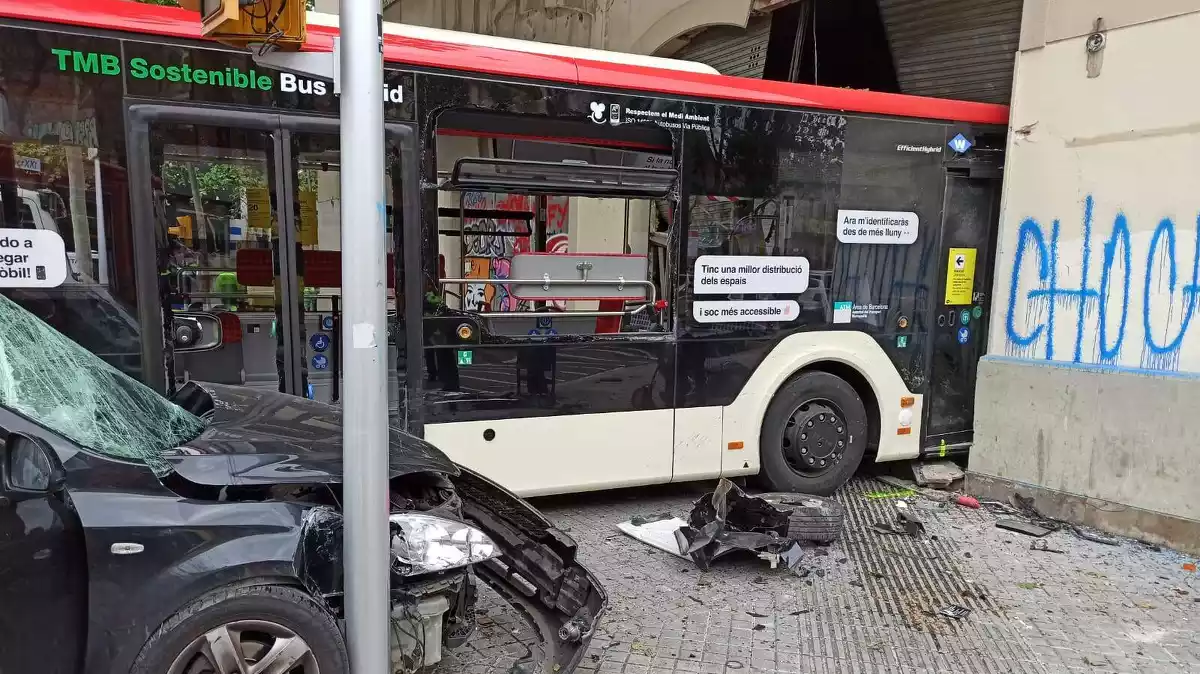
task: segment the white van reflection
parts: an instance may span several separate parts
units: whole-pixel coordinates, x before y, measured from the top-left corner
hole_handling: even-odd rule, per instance
[[[17,212],[18,219],[15,228],[26,229],[37,229],[56,232],[63,239],[67,250],[68,267],[69,272],[66,283],[79,283],[85,280],[77,261],[77,253],[72,249],[74,241],[73,236],[65,236],[59,225],[60,220],[67,219],[69,212],[60,194],[48,189],[34,190],[18,187],[17,194],[19,201]],[[99,252],[93,249],[90,253],[92,265],[87,275],[92,276],[99,261]]]

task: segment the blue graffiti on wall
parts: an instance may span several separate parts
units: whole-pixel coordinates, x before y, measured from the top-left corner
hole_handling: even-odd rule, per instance
[[[1117,364],[1124,349],[1141,336],[1140,367],[1157,370],[1179,370],[1180,351],[1195,311],[1200,287],[1200,215],[1197,219],[1189,282],[1181,287],[1175,223],[1169,218],[1160,219],[1147,246],[1140,288],[1135,287],[1134,255],[1128,219],[1124,213],[1117,213],[1102,247],[1099,279],[1094,278],[1092,245],[1094,201],[1090,195],[1084,202],[1078,288],[1059,286],[1060,221],[1052,221],[1048,239],[1042,224],[1030,217],[1020,224],[1010,280],[1005,326],[1008,354],[1023,357],[1065,360],[1065,354],[1056,351],[1056,326],[1060,320],[1075,320],[1073,363]],[[1018,302],[1022,281],[1022,263],[1036,260],[1036,287],[1024,292],[1024,305],[1019,311]],[[1130,323],[1131,292],[1142,292],[1140,325]],[[1096,342],[1091,354],[1084,354],[1085,327],[1096,327]],[[1152,317],[1156,308],[1167,317],[1167,329],[1154,330]]]

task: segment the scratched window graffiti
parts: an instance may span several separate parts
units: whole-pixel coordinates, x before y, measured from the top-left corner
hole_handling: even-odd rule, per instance
[[[1069,214],[1047,221],[1027,216],[1019,226],[1008,267],[1007,302],[1003,327],[1006,354],[1016,357],[1170,371],[1200,372],[1200,349],[1189,335],[1200,290],[1200,215],[1193,219],[1194,229],[1178,228],[1175,218],[1125,213],[1119,204],[1104,202],[1090,195],[1085,198],[1074,221]]]
[[[463,278],[501,280],[509,278],[513,255],[532,252],[532,218],[537,212],[538,203],[535,197],[529,195],[468,192],[462,195],[463,208],[478,211],[507,211],[527,215],[526,219],[463,217],[462,222],[463,237],[457,257],[462,258]],[[513,296],[509,284],[467,284],[462,300],[462,308],[469,311],[511,312],[528,310],[530,304]],[[561,253],[567,250],[567,217],[570,201],[564,197],[547,197],[546,202],[546,252]]]

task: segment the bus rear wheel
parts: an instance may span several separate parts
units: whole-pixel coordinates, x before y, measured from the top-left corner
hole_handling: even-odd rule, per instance
[[[809,371],[794,377],[778,391],[767,410],[760,440],[762,478],[771,490],[828,496],[853,476],[861,461],[866,448],[868,423],[865,405],[855,389],[843,379],[825,372]]]

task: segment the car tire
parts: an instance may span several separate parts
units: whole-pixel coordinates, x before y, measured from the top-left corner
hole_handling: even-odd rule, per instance
[[[243,585],[216,590],[186,605],[160,626],[149,638],[131,669],[131,674],[173,674],[190,671],[181,663],[194,662],[193,657],[207,658],[215,649],[190,655],[209,635],[225,633],[230,636],[228,643],[237,646],[241,656],[250,661],[273,648],[295,647],[291,654],[307,650],[297,667],[312,662],[321,674],[344,674],[349,671],[349,658],[338,620],[309,595],[301,590],[281,585]],[[299,638],[303,643],[291,644],[292,637]]]
[[[809,371],[795,376],[778,390],[765,415],[760,438],[761,479],[771,491],[829,496],[852,477],[860,464],[867,445],[868,422],[865,405],[855,389],[843,379],[825,372]]]
[[[836,500],[807,494],[770,492],[755,495],[765,500],[778,509],[789,513],[787,539],[822,543],[831,543],[840,537],[845,517],[845,507]]]

